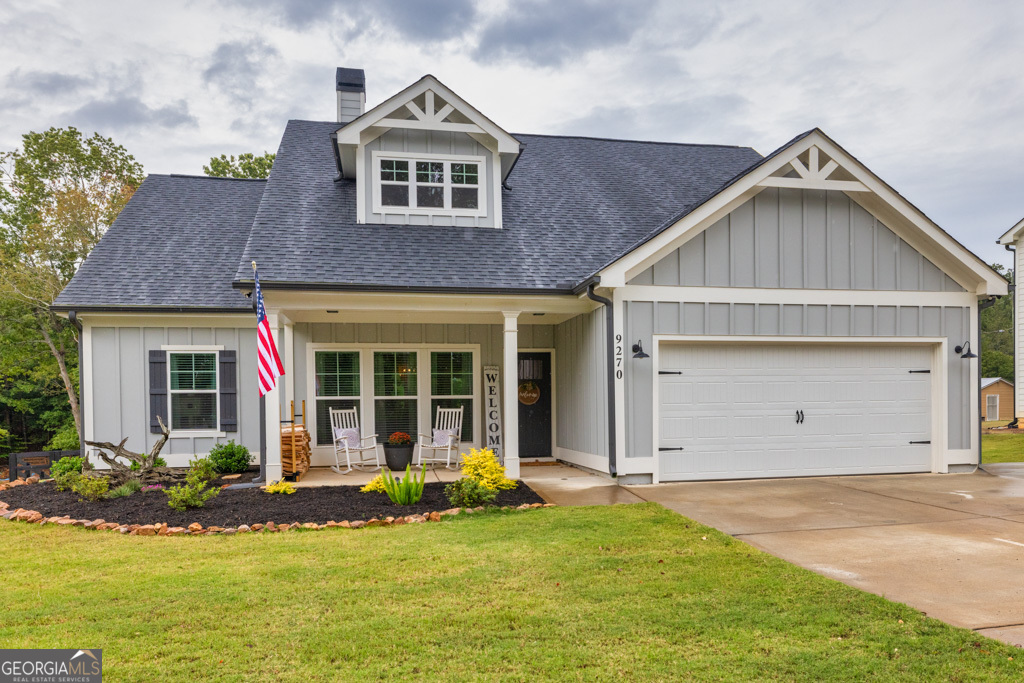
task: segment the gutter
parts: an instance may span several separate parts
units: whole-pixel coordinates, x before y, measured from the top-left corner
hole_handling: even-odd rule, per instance
[[[84,395],[82,380],[83,375],[82,370],[84,345],[83,338],[83,326],[77,315],[75,310],[68,311],[68,319],[76,329],[78,333],[78,361],[79,383],[79,426],[80,456],[84,458],[86,455],[86,447],[84,437],[85,421],[86,417]]]
[[[541,295],[568,296],[578,294],[578,290],[572,287],[544,289],[536,288],[492,287],[455,287],[349,284],[343,283],[312,283],[289,281],[274,281],[264,282],[261,278],[261,289],[265,291],[274,290],[316,291],[333,292],[408,293],[442,294],[519,295]],[[236,281],[232,283],[233,288],[240,290],[250,290],[254,287],[252,281]]]
[[[608,405],[608,436],[609,472],[612,478],[617,478],[615,382],[615,364],[614,323],[614,308],[610,299],[597,295],[594,290],[600,278],[592,278],[587,285],[586,293],[588,298],[603,305],[606,313],[607,369]]]

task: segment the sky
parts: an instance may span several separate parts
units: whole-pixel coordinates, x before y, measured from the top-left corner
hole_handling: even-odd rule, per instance
[[[0,1],[0,150],[15,149],[24,132],[71,126],[113,138],[135,155],[148,173],[199,173],[212,155],[275,151],[287,119],[335,120],[334,69],[339,66],[365,68],[369,108],[430,72],[507,131],[750,146],[764,155],[816,125],[985,261],[1010,264],[1009,255],[994,241],[1024,216],[1024,8],[1020,1],[832,1],[536,0],[430,0],[223,0],[147,2]]]

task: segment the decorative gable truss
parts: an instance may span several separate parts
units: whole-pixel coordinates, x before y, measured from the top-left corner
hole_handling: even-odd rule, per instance
[[[980,296],[1007,295],[1007,284],[1004,278],[953,238],[819,129],[813,129],[771,154],[702,203],[666,223],[663,228],[595,273],[604,287],[612,288],[621,287],[765,189],[771,187],[845,192],[849,197],[967,291]]]
[[[341,176],[357,181],[357,221],[361,223],[396,223],[501,227],[501,184],[511,170],[521,150],[521,143],[432,76],[428,75],[339,129],[335,135]]]

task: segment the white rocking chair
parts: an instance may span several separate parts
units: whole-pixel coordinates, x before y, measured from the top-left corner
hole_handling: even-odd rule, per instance
[[[373,465],[369,471],[381,469],[381,464],[376,441],[377,435],[362,436],[359,429],[359,422],[356,408],[346,409],[329,408],[332,431],[336,464],[330,468],[340,474],[347,474],[355,468],[363,469],[368,465]],[[342,470],[340,462],[343,456],[346,461],[347,469]]]
[[[436,417],[435,426],[432,435],[419,434],[420,439],[418,445],[419,465],[444,463],[447,469],[458,468],[458,461],[461,444],[461,436],[464,406],[456,408],[444,408],[438,407]],[[431,457],[426,456],[425,451],[430,451]],[[444,457],[440,457],[440,452],[444,452]],[[453,454],[455,460],[453,464]]]

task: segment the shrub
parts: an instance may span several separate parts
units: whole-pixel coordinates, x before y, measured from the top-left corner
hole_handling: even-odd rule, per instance
[[[383,471],[385,492],[393,503],[400,505],[413,505],[421,500],[425,479],[426,466],[422,468],[419,480],[411,472],[411,465],[407,465],[405,477],[400,481],[393,478],[388,468]]]
[[[171,487],[165,490],[169,506],[176,510],[183,511],[187,509],[203,507],[207,501],[215,496],[221,491],[217,488],[208,488],[210,482],[217,477],[212,464],[208,458],[197,458],[190,462],[190,468],[184,484]]]
[[[128,480],[123,484],[111,490],[106,498],[113,499],[127,497],[141,490],[142,488],[141,482],[137,480]]]
[[[282,480],[269,485],[265,487],[265,492],[272,494],[284,494],[288,495],[296,493],[297,488],[292,484]]]
[[[79,495],[82,501],[97,502],[106,498],[109,490],[109,477],[105,476],[88,476],[78,475],[71,487],[73,491]]]
[[[470,454],[461,454],[461,468],[464,477],[475,480],[483,486],[493,491],[515,489],[517,485],[515,481],[506,478],[504,469],[498,462],[492,449],[471,449]]]
[[[445,486],[445,493],[452,507],[462,507],[471,508],[492,503],[497,495],[497,491],[488,488],[474,479],[464,477]]]
[[[218,473],[243,473],[248,469],[251,459],[250,451],[245,447],[231,440],[226,443],[217,445],[209,452],[209,458]]]
[[[66,456],[51,465],[50,469],[52,478],[56,479],[61,475],[73,472],[79,474],[83,471],[83,458],[75,456]]]
[[[374,492],[386,493],[384,482],[383,474],[378,474],[375,478],[359,489],[361,493]]]
[[[154,461],[154,467],[167,467],[167,462],[161,456],[157,456]],[[131,461],[130,467],[131,471],[138,471],[141,469],[141,465],[135,461]]]
[[[52,474],[56,489],[60,491],[74,490],[74,487],[77,481],[82,478],[82,474],[78,471],[73,470],[57,474]]]

